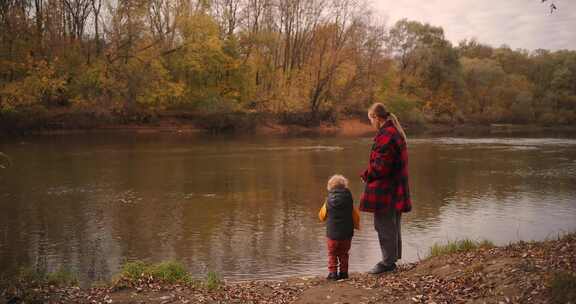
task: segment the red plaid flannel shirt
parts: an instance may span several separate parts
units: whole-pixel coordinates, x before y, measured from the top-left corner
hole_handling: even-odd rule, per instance
[[[409,192],[408,173],[408,160],[406,142],[402,136],[391,121],[387,121],[380,129],[374,140],[370,155],[369,166],[361,175],[365,183],[365,189],[360,201],[360,210],[367,212],[376,212],[380,210],[386,210],[392,207],[401,212],[410,212],[412,205]]]

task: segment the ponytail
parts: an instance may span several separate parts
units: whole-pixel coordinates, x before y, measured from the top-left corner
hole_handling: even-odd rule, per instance
[[[400,133],[406,142],[407,138],[405,132],[402,127],[399,121],[396,116],[392,113],[389,113],[389,118],[392,122],[396,128]]]

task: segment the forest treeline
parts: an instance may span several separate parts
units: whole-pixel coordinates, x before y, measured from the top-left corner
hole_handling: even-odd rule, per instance
[[[355,0],[1,0],[0,5],[0,118],[4,124],[21,126],[56,115],[78,115],[104,121],[131,121],[145,120],[159,113],[191,113],[211,115],[225,113],[262,113],[311,122],[327,119],[335,120],[343,114],[364,113],[369,103],[383,101],[404,120],[412,122],[481,123],[507,122],[514,123],[569,124],[576,122],[576,51],[513,50],[505,46],[496,48],[471,39],[453,45],[447,40],[441,27],[403,19],[388,27],[379,20],[364,1]]]

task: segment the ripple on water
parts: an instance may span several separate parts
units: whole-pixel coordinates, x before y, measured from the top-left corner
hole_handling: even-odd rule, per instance
[[[569,165],[560,167],[544,169],[536,168],[522,168],[511,171],[506,171],[500,172],[505,174],[514,175],[524,177],[554,178],[572,177],[576,176],[576,165],[570,164]]]
[[[57,196],[63,196],[77,194],[93,194],[106,192],[109,188],[109,185],[103,184],[89,184],[81,186],[70,186],[64,185],[48,187],[45,191],[46,195]]]
[[[428,143],[448,145],[482,145],[482,147],[491,148],[498,148],[502,146],[512,146],[516,149],[523,149],[522,147],[556,146],[576,146],[576,139],[571,139],[567,138],[563,139],[549,138],[466,138],[444,137],[440,138],[412,139],[411,138],[410,143],[420,144],[421,143]]]
[[[344,150],[344,148],[340,146],[331,146],[316,145],[312,146],[296,146],[274,147],[269,147],[255,148],[251,150],[270,151],[311,151],[316,152],[327,151],[331,152]]]

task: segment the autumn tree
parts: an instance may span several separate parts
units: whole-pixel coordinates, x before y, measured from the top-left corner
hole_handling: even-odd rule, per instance
[[[389,28],[375,18],[365,0],[125,0],[0,0],[0,122],[22,119],[44,121],[53,113],[65,113],[109,121],[116,119],[127,121],[147,119],[165,111],[191,111],[197,113],[265,113],[280,117],[286,122],[315,123],[328,119],[335,121],[340,114],[363,113],[370,102],[383,101],[406,122],[436,121],[454,123],[463,121],[568,124],[576,122],[576,51],[514,50],[506,46],[496,48],[472,39],[463,40],[455,47],[446,39],[443,28],[416,21],[400,20]]]
[[[460,65],[456,51],[446,39],[442,28],[404,19],[399,21],[390,29],[387,39],[389,52],[396,60],[398,66],[399,92],[408,97],[416,97],[422,100],[424,105],[422,110],[430,112],[434,116],[446,115],[453,121],[457,107],[456,103],[462,94],[462,86],[460,74]]]

